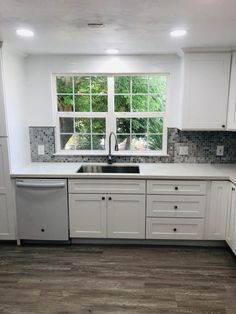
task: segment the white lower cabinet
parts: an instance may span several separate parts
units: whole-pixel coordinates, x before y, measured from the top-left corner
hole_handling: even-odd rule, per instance
[[[133,238],[140,239],[145,238],[145,195],[119,195],[115,194],[108,196],[107,216],[108,236],[110,238]]]
[[[106,204],[106,197],[99,194],[69,194],[69,209],[70,231],[70,237],[93,238],[105,238],[107,234]]]
[[[197,240],[204,239],[204,229],[206,205],[206,182],[202,181],[166,180],[147,180],[147,197],[146,238],[148,239]]]
[[[15,204],[14,197],[9,171],[8,157],[7,144],[7,138],[0,138],[0,240],[15,240],[16,236],[15,235]]]
[[[236,186],[233,184],[231,184],[230,188],[229,199],[227,216],[226,235],[226,241],[234,253],[235,255],[236,253]]]
[[[89,185],[90,180],[85,179],[83,180],[69,180],[69,209],[70,231],[70,236],[73,238],[110,238],[145,239],[145,180],[100,180],[91,180],[91,183],[94,191],[96,184],[99,188],[98,191],[106,191],[109,193],[89,193],[90,190]],[[135,194],[117,193],[128,186]],[[80,191],[84,190],[86,193],[77,193],[78,189]],[[108,192],[110,188],[111,193]]]
[[[204,217],[205,213],[206,201],[206,196],[172,195],[147,195],[147,216],[154,217],[195,217]]]
[[[147,218],[146,227],[146,239],[168,239],[191,240],[199,240],[203,239],[204,229],[204,221],[203,219],[169,218]]]
[[[228,200],[229,194],[229,188],[230,184],[229,181],[211,181],[210,197],[210,201],[207,212],[206,223],[206,240],[225,240],[226,227],[227,209]]]

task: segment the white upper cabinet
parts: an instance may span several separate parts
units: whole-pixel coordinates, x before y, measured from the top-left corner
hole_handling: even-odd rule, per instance
[[[232,65],[231,70],[230,89],[229,95],[228,114],[227,125],[227,129],[235,131],[236,129],[236,52],[234,52],[233,55]]]
[[[2,43],[0,41],[0,137],[2,136],[6,136],[6,128],[5,117],[4,102],[3,85],[3,77],[2,60],[2,52],[1,47]]]
[[[230,71],[231,57],[231,53],[190,53],[185,55],[184,62],[184,70],[182,120],[181,130],[224,130],[226,128],[228,97]]]

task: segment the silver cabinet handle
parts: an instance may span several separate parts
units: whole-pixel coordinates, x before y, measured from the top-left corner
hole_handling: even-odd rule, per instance
[[[31,189],[38,188],[42,189],[47,188],[63,188],[65,187],[65,183],[64,182],[54,183],[48,184],[50,183],[30,183],[20,182],[16,182],[16,186],[20,188],[33,188]]]

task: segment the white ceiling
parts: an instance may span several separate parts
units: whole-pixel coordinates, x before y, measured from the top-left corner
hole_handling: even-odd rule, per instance
[[[115,47],[119,49],[121,54],[177,53],[184,47],[225,47],[229,48],[236,47],[236,0],[0,0],[0,40],[17,49],[30,54],[61,53],[78,54],[104,54],[106,48]],[[15,30],[20,27],[31,28],[35,33],[35,37],[23,39],[16,35]],[[186,28],[189,34],[184,38],[171,38],[168,33],[175,28]],[[86,24],[91,22],[102,22],[105,26],[101,28],[89,28]]]

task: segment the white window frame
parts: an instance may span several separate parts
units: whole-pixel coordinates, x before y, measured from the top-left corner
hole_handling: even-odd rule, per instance
[[[112,136],[112,144],[111,151],[113,155],[122,156],[167,156],[167,126],[166,124],[168,108],[169,90],[169,73],[123,73],[109,74],[99,73],[93,74],[95,73],[53,73],[52,75],[53,105],[53,111],[55,128],[56,151],[55,155],[99,155],[101,156],[108,155],[109,136],[110,132],[114,132],[116,135],[116,118],[154,118],[163,117],[162,150],[134,151],[130,150],[116,151],[114,149],[115,144]],[[167,79],[166,112],[115,112],[114,109],[114,76],[141,76],[143,75],[165,75]],[[56,78],[58,76],[98,76],[103,75],[107,77],[108,83],[108,89],[107,93],[108,97],[108,112],[59,112],[57,109],[57,101]],[[60,117],[87,118],[106,118],[106,131],[105,150],[60,150],[60,130],[59,119]]]

